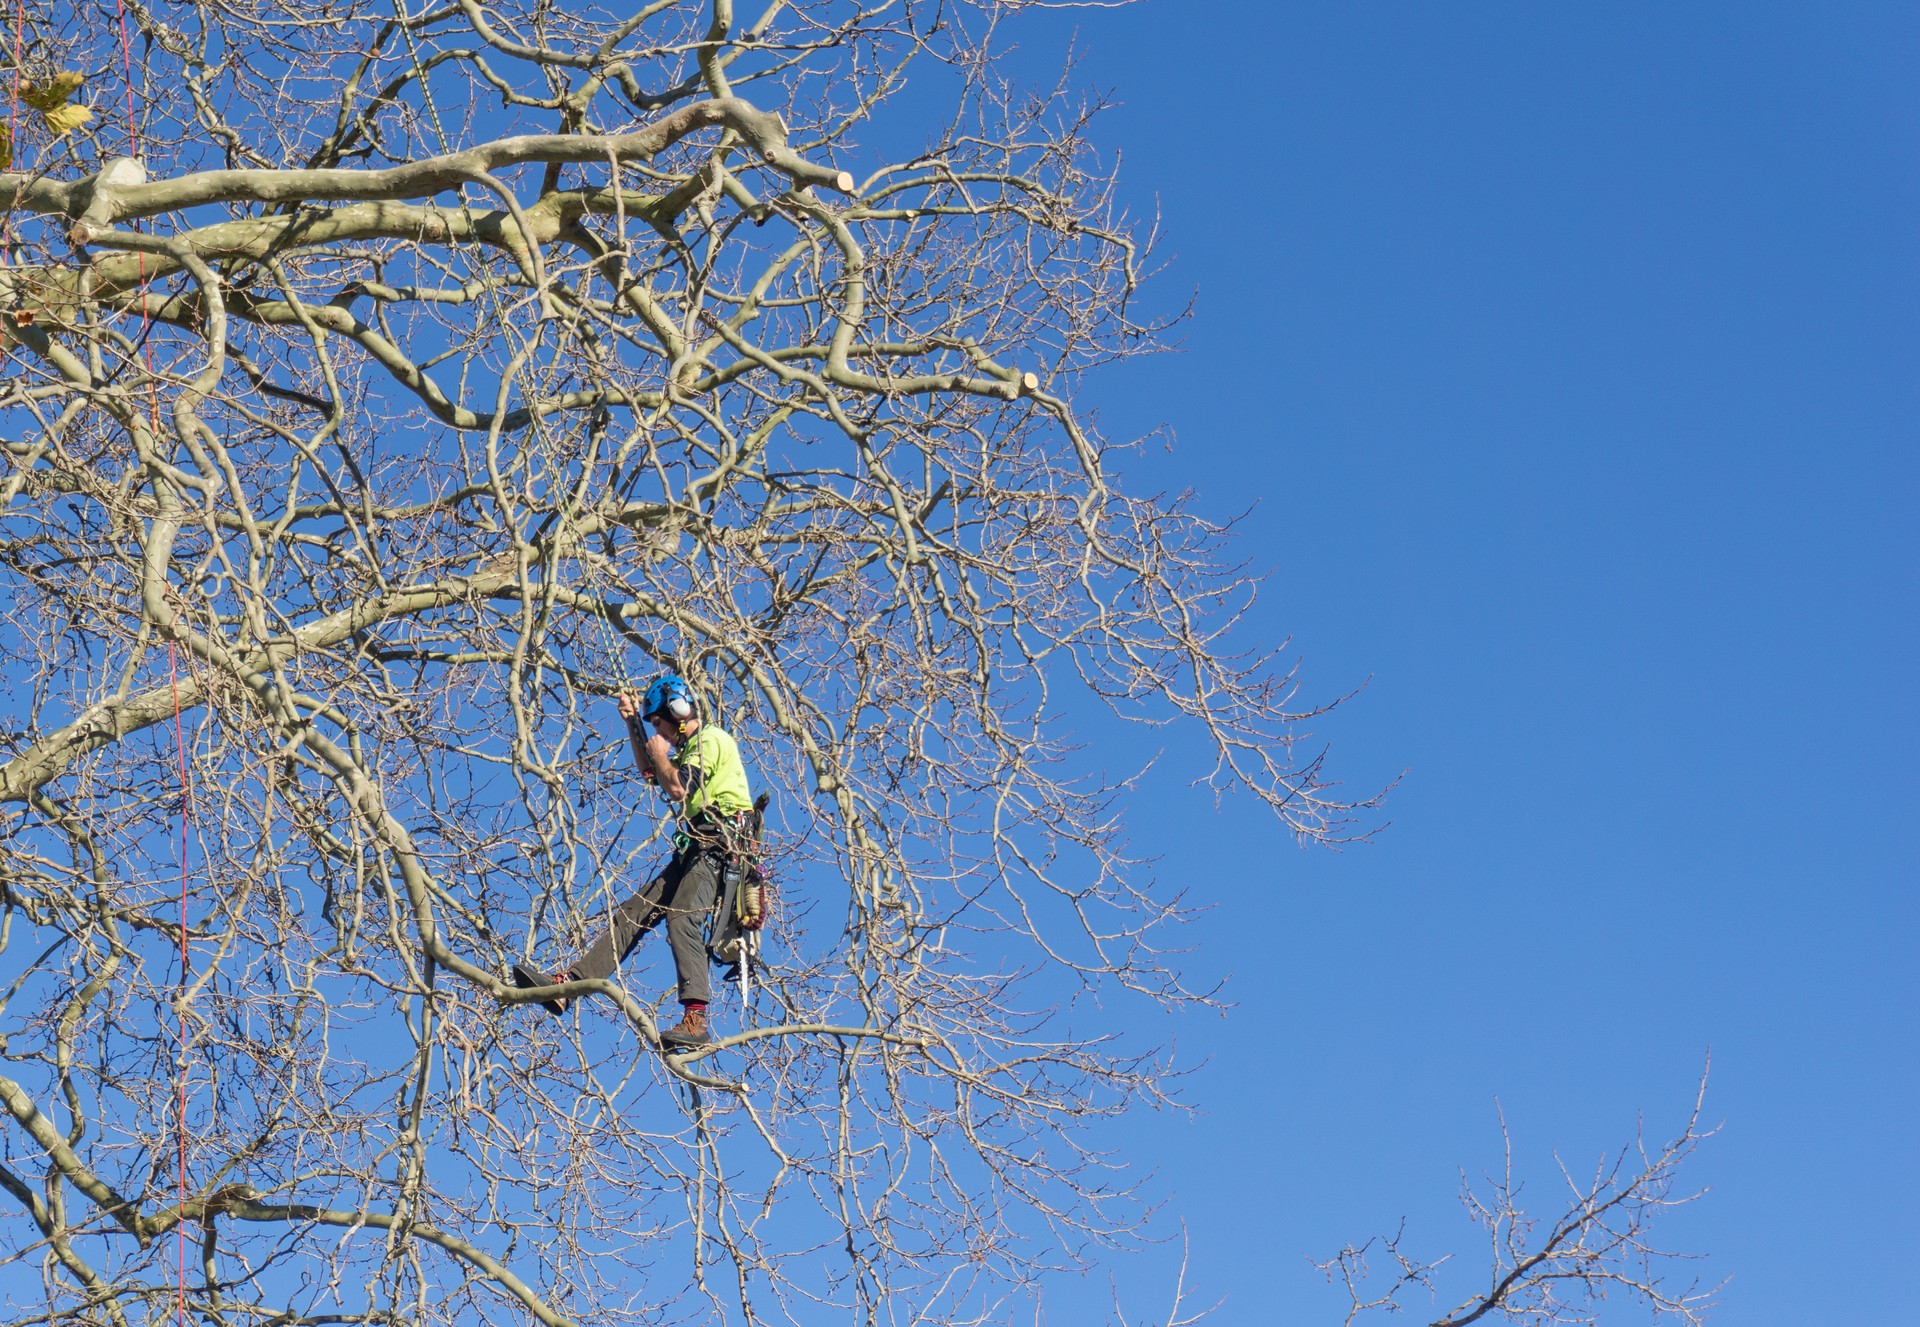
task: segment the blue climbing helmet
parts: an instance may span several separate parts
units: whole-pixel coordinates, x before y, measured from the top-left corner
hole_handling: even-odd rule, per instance
[[[684,720],[692,717],[696,710],[694,694],[687,682],[675,673],[666,673],[655,679],[647,688],[641,706],[641,716],[648,721],[662,714],[676,720]]]

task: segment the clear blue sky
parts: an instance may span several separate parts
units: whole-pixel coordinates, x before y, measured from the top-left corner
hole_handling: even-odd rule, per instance
[[[1142,458],[1133,487],[1193,485],[1218,515],[1259,497],[1240,548],[1274,572],[1258,633],[1293,638],[1315,696],[1374,681],[1322,729],[1357,789],[1407,771],[1378,842],[1338,854],[1296,851],[1244,806],[1219,814],[1171,781],[1133,810],[1138,844],[1218,907],[1196,930],[1198,972],[1232,972],[1230,1016],[1172,1021],[1203,1117],[1138,1119],[1120,1140],[1151,1165],[1193,1238],[1193,1277],[1227,1323],[1338,1323],[1335,1301],[1302,1259],[1407,1219],[1416,1248],[1482,1256],[1453,1199],[1457,1171],[1498,1162],[1497,1097],[1547,1206],[1553,1150],[1581,1165],[1630,1136],[1640,1110],[1657,1137],[1680,1122],[1704,1054],[1715,1058],[1709,1112],[1727,1125],[1692,1174],[1714,1191],[1670,1230],[1731,1281],[1718,1320],[1748,1326],[1920,1322],[1910,1282],[1920,1244],[1916,1071],[1916,498],[1920,347],[1920,8],[1909,3],[1154,3],[1028,24],[1023,57],[1043,68],[1077,30],[1085,80],[1126,102],[1103,126],[1137,207],[1159,199],[1176,262],[1160,295],[1200,294],[1185,353],[1088,387],[1111,435],[1174,425],[1177,450]],[[1066,1290],[1048,1318],[1081,1320]]]

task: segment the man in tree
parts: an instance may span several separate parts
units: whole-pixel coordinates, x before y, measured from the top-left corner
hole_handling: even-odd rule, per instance
[[[666,1046],[693,1047],[711,1040],[706,1016],[711,993],[703,923],[718,899],[721,874],[753,805],[748,780],[735,738],[718,726],[702,719],[690,686],[671,672],[655,680],[638,703],[630,692],[617,699],[641,773],[678,807],[682,822],[671,860],[651,882],[614,911],[611,925],[573,966],[549,977],[515,966],[516,981],[526,987],[611,977],[644,933],[665,918],[683,1012],[682,1022],[661,1034]],[[542,1002],[553,1014],[565,1013],[566,999]]]

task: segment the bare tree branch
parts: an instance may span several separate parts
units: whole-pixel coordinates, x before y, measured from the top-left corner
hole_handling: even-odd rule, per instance
[[[1140,761],[1108,773],[1074,725],[1188,723],[1212,745],[1212,785],[1253,795],[1309,842],[1363,832],[1362,807],[1327,785],[1287,668],[1232,636],[1259,583],[1230,558],[1228,531],[1175,496],[1128,493],[1083,401],[1091,372],[1159,349],[1181,312],[1142,314],[1152,229],[1126,216],[1088,132],[1102,104],[1004,75],[1000,26],[1020,5],[672,0],[617,6],[128,1],[124,50],[116,10],[25,8],[23,77],[82,71],[92,122],[69,131],[27,116],[0,184],[6,263],[0,267],[0,649],[11,685],[0,726],[1,1101],[0,1262],[38,1268],[38,1294],[6,1301],[12,1322],[148,1322],[176,1311],[224,1324],[859,1320],[970,1322],[1141,1233],[1137,1178],[1099,1146],[1102,1121],[1170,1098],[1178,1076],[1110,1002],[1205,1003],[1175,959],[1188,884],[1130,859],[1120,815]],[[555,1022],[506,977],[515,961],[556,965],[599,930],[666,848],[661,809],[632,771],[610,698],[668,667],[685,674],[775,794],[773,969],[698,1053],[661,1054],[659,957],[644,949]]]
[[[1548,1222],[1532,1216],[1520,1205],[1521,1183],[1515,1176],[1511,1137],[1502,1118],[1503,1168],[1481,1191],[1463,1178],[1462,1203],[1490,1243],[1491,1265],[1487,1286],[1467,1293],[1430,1327],[1462,1327],[1486,1319],[1533,1325],[1597,1323],[1599,1306],[1611,1292],[1640,1302],[1655,1319],[1672,1319],[1694,1327],[1706,1321],[1718,1287],[1704,1287],[1695,1279],[1676,1289],[1669,1280],[1675,1265],[1690,1259],[1654,1244],[1651,1229],[1656,1217],[1701,1195],[1677,1190],[1679,1168],[1716,1129],[1701,1123],[1707,1077],[1704,1072],[1686,1125],[1676,1138],[1651,1151],[1642,1138],[1602,1161],[1585,1180],[1559,1166],[1566,1192],[1565,1209]],[[1373,1312],[1401,1312],[1403,1294],[1417,1287],[1437,1296],[1436,1275],[1452,1256],[1425,1263],[1402,1252],[1404,1230],[1352,1247],[1315,1266],[1346,1289],[1351,1305],[1346,1321],[1349,1325]],[[1391,1260],[1394,1268],[1383,1285],[1377,1283],[1368,1260],[1377,1250]]]

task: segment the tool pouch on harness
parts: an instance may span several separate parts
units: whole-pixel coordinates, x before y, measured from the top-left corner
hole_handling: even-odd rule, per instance
[[[729,828],[723,853],[718,901],[708,923],[707,946],[710,959],[721,964],[738,965],[749,946],[749,937],[763,926],[767,916],[765,877],[758,860],[758,845],[770,794],[763,792],[739,824]]]

